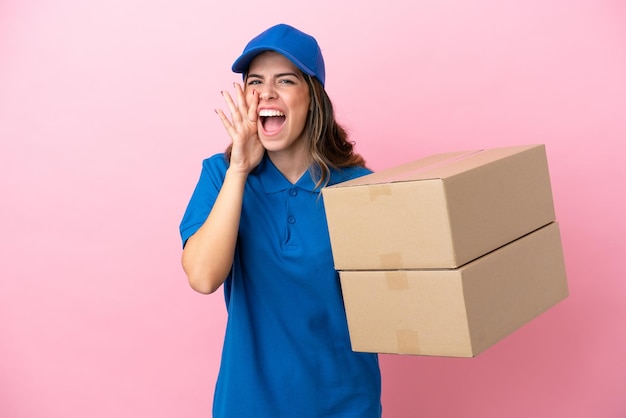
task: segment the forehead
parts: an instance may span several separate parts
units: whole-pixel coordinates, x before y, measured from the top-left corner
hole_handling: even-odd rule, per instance
[[[248,73],[253,73],[257,74],[264,73],[278,73],[293,72],[301,75],[301,72],[294,63],[280,53],[273,51],[267,51],[256,56],[249,66]]]

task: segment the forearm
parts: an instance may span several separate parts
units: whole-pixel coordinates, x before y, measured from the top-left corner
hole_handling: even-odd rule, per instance
[[[201,293],[211,293],[218,289],[225,280],[232,266],[239,226],[244,190],[247,174],[228,170],[216,201],[207,219],[194,235],[189,238],[183,251],[182,260],[183,268],[193,289]]]

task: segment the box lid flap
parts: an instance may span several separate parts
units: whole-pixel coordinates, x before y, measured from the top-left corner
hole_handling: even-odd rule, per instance
[[[383,170],[345,182],[328,187],[335,188],[410,181],[423,180],[443,179],[465,171],[471,168],[486,164],[499,159],[530,149],[545,145],[524,145],[509,147],[473,150],[437,154],[388,169]]]

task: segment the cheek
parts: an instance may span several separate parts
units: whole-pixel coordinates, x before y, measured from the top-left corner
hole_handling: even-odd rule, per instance
[[[306,124],[309,112],[309,108],[310,104],[307,102],[301,102],[298,106],[298,111],[296,112],[297,116],[297,123],[303,127]]]
[[[297,104],[298,102],[298,107],[302,113],[303,112],[306,115],[311,108],[311,101],[310,97],[308,94],[304,95],[303,95],[298,99]]]

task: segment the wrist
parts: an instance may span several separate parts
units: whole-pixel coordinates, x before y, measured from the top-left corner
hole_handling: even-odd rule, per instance
[[[249,170],[239,167],[231,165],[227,168],[226,173],[226,178],[229,178],[235,181],[240,181],[245,183],[247,179],[249,172]]]

